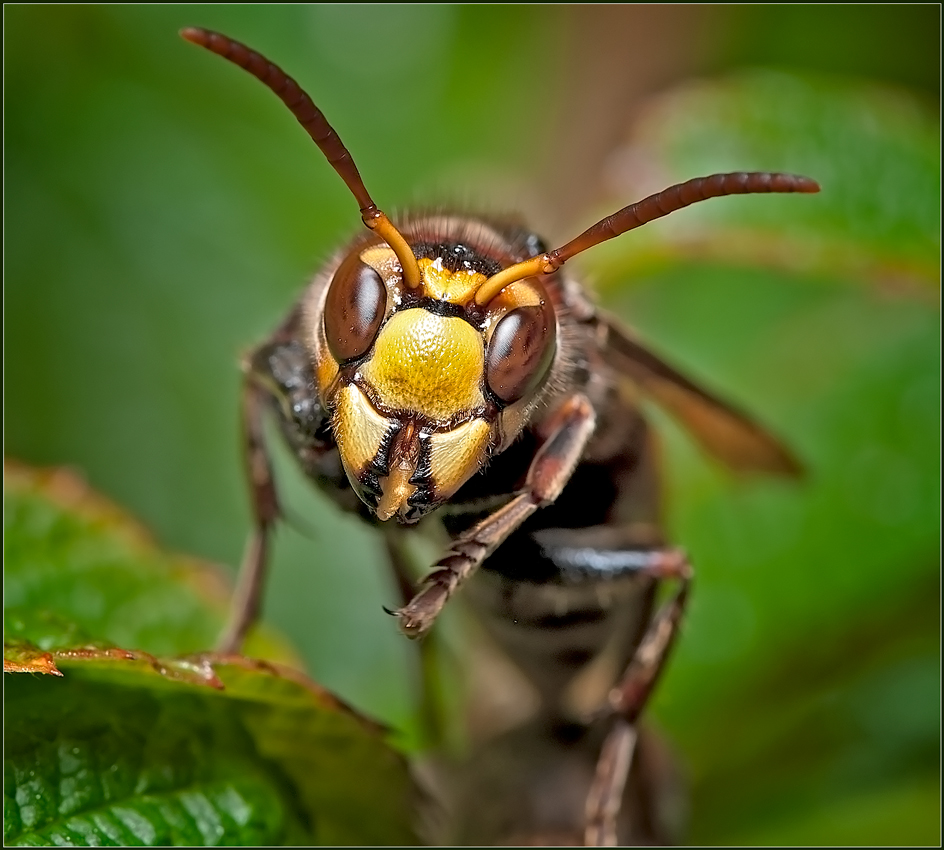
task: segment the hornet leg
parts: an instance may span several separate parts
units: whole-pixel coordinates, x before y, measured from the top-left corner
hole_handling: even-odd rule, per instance
[[[257,618],[260,608],[268,555],[268,547],[271,529],[280,514],[271,467],[264,443],[263,422],[264,392],[247,378],[242,394],[245,461],[249,480],[254,527],[247,544],[231,608],[229,620],[217,643],[218,652],[234,653],[239,651],[249,628]]]
[[[450,596],[506,538],[540,507],[551,504],[558,497],[580,461],[595,424],[595,414],[586,396],[578,394],[568,398],[552,416],[548,426],[549,437],[537,451],[530,465],[524,489],[508,503],[457,538],[446,555],[436,564],[433,572],[424,579],[425,587],[404,607],[397,611],[401,632],[412,638],[419,637],[428,630]]]
[[[683,554],[677,550],[652,550],[652,563],[643,571],[658,579],[676,579],[681,585],[675,595],[656,615],[621,680],[610,692],[607,711],[615,716],[613,725],[604,743],[586,805],[585,845],[590,846],[617,846],[616,823],[637,738],[636,723],[650,696],[672,648],[687,601],[692,577],[691,567]]]

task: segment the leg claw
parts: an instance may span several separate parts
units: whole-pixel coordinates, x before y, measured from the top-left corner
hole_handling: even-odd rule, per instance
[[[399,629],[403,634],[412,639],[420,638],[429,630],[449,596],[449,589],[440,584],[430,584],[412,599],[405,607],[393,612],[399,619]]]

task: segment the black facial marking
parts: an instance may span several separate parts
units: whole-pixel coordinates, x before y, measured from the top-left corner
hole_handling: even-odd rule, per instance
[[[497,274],[501,270],[501,266],[498,262],[483,256],[470,247],[462,243],[432,243],[420,242],[411,246],[417,259],[425,258],[432,260],[440,259],[445,269],[453,273],[464,270],[481,273],[487,277]]]
[[[391,448],[395,439],[402,429],[402,423],[395,422],[392,426],[387,429],[382,439],[376,455],[369,465],[370,472],[378,478],[388,476],[390,471],[389,466]]]
[[[423,514],[429,511],[436,502],[435,483],[432,479],[430,435],[422,431],[419,441],[419,453],[415,471],[408,481],[416,488],[408,500],[408,505]]]
[[[460,305],[428,297],[425,297],[417,300],[415,306],[420,307],[436,315],[446,317],[456,317],[468,320],[470,319],[469,310]]]
[[[357,477],[356,481],[351,481],[352,486],[360,500],[373,511],[376,511],[382,491],[379,482],[379,477],[374,471],[372,467],[369,467]]]

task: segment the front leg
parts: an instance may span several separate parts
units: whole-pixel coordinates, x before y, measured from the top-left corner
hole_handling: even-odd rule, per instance
[[[434,571],[424,579],[425,587],[405,606],[397,611],[401,632],[412,638],[420,637],[429,629],[448,599],[491,553],[536,510],[555,501],[578,465],[594,429],[595,413],[588,399],[583,394],[574,394],[551,415],[545,431],[550,435],[537,451],[529,467],[524,489],[503,507],[486,517],[456,539],[445,556],[434,567]]]
[[[263,412],[267,396],[248,375],[242,391],[244,449],[253,518],[253,530],[249,538],[241,567],[228,622],[217,643],[218,652],[233,653],[239,651],[248,629],[257,618],[261,602],[263,585],[268,557],[268,547],[271,529],[280,515],[271,467],[264,443]]]
[[[264,417],[267,409],[272,408],[290,446],[309,475],[317,478],[320,461],[333,450],[334,444],[325,430],[328,417],[317,396],[310,360],[303,346],[292,337],[294,314],[274,339],[251,352],[244,362],[244,382],[242,392],[243,443],[253,525],[243,560],[228,622],[216,645],[220,652],[239,652],[247,631],[257,618],[261,604],[271,534],[280,513],[271,466],[265,443]],[[326,479],[324,485],[331,490],[331,481]]]

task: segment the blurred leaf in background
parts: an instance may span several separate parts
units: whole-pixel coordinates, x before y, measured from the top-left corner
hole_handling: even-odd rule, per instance
[[[939,410],[938,309],[940,230],[938,138],[935,119],[917,102],[871,85],[753,71],[679,88],[652,103],[610,165],[614,197],[649,180],[734,167],[791,169],[820,178],[824,191],[813,199],[736,199],[650,229],[633,256],[601,250],[601,280],[633,280],[633,288],[606,290],[607,299],[710,387],[723,375],[728,393],[785,434],[808,468],[800,487],[731,481],[707,466],[667,424],[675,528],[697,564],[699,586],[671,674],[657,697],[657,714],[681,745],[692,771],[693,834],[708,843],[866,843],[936,843],[938,826],[940,679],[938,642]]]
[[[698,568],[694,608],[652,713],[674,741],[692,779],[691,841],[702,843],[939,843],[939,511],[940,507],[939,118],[940,8],[929,6],[695,6],[5,7],[6,136],[5,452],[34,464],[74,464],[99,489],[134,511],[170,547],[237,564],[249,520],[237,445],[237,357],[279,322],[318,264],[358,227],[356,207],[340,182],[278,102],[244,74],[178,40],[182,25],[213,27],[251,44],[280,64],[310,92],[349,145],[373,195],[384,208],[444,200],[523,212],[554,241],[672,181],[721,170],[758,168],[806,173],[824,183],[818,198],[722,199],[682,213],[596,250],[584,263],[607,305],[621,314],[660,352],[767,423],[803,456],[809,477],[800,487],[734,482],[707,463],[665,422],[670,525]],[[315,495],[283,455],[278,466],[284,498],[305,533],[284,527],[278,537],[265,614],[296,643],[314,677],[359,707],[402,729],[415,728],[414,659],[379,607],[397,599],[381,568],[381,542]]]

